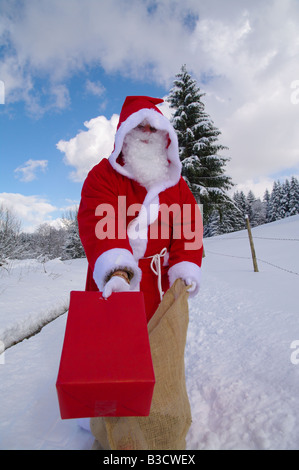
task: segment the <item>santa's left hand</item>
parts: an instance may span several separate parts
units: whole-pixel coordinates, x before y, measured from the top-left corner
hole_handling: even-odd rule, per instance
[[[130,290],[130,286],[122,277],[118,276],[114,276],[110,278],[110,279],[105,285],[102,294],[104,298],[108,298],[111,294],[113,292],[123,292],[128,291]]]

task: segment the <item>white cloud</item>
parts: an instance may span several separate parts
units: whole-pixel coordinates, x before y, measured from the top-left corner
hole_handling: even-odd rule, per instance
[[[33,231],[42,223],[52,220],[51,214],[55,212],[57,208],[39,196],[34,195],[28,196],[16,193],[0,193],[0,204],[4,204],[7,207],[12,210],[15,215],[22,221],[22,229],[26,231]]]
[[[289,90],[277,86],[277,94],[271,90],[267,91],[255,101],[248,102],[241,106],[227,118],[222,127],[222,138],[230,149],[229,153],[233,156],[228,166],[231,175],[238,182],[243,182],[249,179],[276,173],[299,166],[299,149],[298,135],[296,131],[298,119],[299,108],[291,104],[288,100]]]
[[[36,173],[40,170],[44,172],[45,172],[47,168],[48,162],[47,160],[36,160],[28,159],[30,160],[26,161],[24,165],[22,166],[17,167],[14,171],[16,175],[21,181],[26,182],[30,182],[38,177]]]
[[[87,80],[86,83],[86,91],[94,95],[99,97],[102,96],[105,91],[105,87],[98,81],[97,82],[93,82],[89,80]]]
[[[2,37],[3,43],[9,43],[12,47],[8,48],[5,62],[14,73],[9,75],[9,81],[15,80],[10,89],[19,88],[26,73],[30,72],[33,77],[37,72],[42,76],[47,76],[54,82],[60,82],[78,70],[83,70],[86,66],[100,65],[108,72],[119,71],[125,75],[146,78],[149,68],[149,63],[153,65],[157,79],[166,80],[177,69],[186,47],[184,41],[186,34],[180,16],[181,9],[170,2],[157,2],[158,8],[155,14],[149,15],[147,11],[147,4],[136,0],[127,1],[111,0],[86,0],[83,5],[81,0],[52,0],[50,5],[47,0],[33,0],[21,4],[14,2],[5,16],[5,7],[3,8]],[[176,55],[181,55],[177,59],[169,74],[169,67]],[[172,43],[176,52],[169,49]]]
[[[65,154],[64,159],[65,163],[75,168],[75,170],[71,172],[70,176],[73,181],[82,182],[90,169],[102,159],[109,156],[113,152],[114,138],[119,117],[118,115],[113,115],[109,121],[105,116],[99,116],[83,123],[88,130],[86,131],[81,131],[74,137],[67,141],[61,140],[57,143],[57,147],[61,152]]]
[[[228,146],[230,159],[229,172],[236,181],[241,183],[285,169],[299,166],[299,135],[297,131],[299,106],[291,103],[291,83],[299,79],[298,60],[299,49],[298,32],[299,3],[295,0],[246,1],[242,0],[212,0],[208,2],[161,0],[156,1],[88,0],[84,3],[80,0],[32,0],[28,2],[5,2],[9,12],[0,22],[3,43],[12,46],[3,49],[7,54],[0,68],[0,78],[4,81],[7,95],[14,100],[23,98],[32,111],[40,111],[40,105],[33,86],[35,74],[48,77],[53,86],[49,88],[51,108],[68,106],[69,98],[65,82],[73,73],[98,64],[108,73],[118,72],[125,76],[141,80],[150,80],[170,87],[175,74],[184,62],[206,94],[204,99],[206,110],[222,132],[221,143]],[[74,179],[81,180],[89,165],[108,153],[110,134],[102,145],[97,141],[90,127],[84,141],[94,141],[86,155],[86,165],[83,156],[76,153],[81,145],[85,148],[83,135],[60,146],[65,151],[67,163],[75,166]],[[89,82],[89,90],[99,94],[102,88],[98,82]],[[93,147],[100,149],[97,157]]]
[[[51,87],[50,92],[51,100],[49,104],[48,105],[48,109],[55,108],[59,109],[63,109],[67,107],[70,103],[70,100],[69,91],[66,86],[67,85],[59,84],[53,84]]]
[[[231,196],[234,192],[239,191],[243,191],[246,196],[250,190],[252,191],[256,198],[260,198],[262,201],[264,196],[266,189],[271,193],[273,187],[274,179],[266,177],[262,177],[260,178],[255,179],[257,180],[249,179],[244,181],[243,183],[239,184],[231,190]]]
[[[207,11],[203,19],[197,23],[193,39],[193,46],[204,65],[202,77],[205,81],[205,69],[211,78],[204,85],[206,109],[222,132],[221,143],[229,147],[227,154],[231,159],[227,169],[235,182],[247,185],[249,181],[264,181],[275,173],[290,171],[299,167],[299,135],[297,131],[298,121],[299,105],[292,104],[291,97],[294,90],[290,87],[299,74],[296,56],[299,52],[298,29],[298,4],[292,1],[281,2],[274,1],[248,4],[243,14],[240,7],[241,1],[229,20],[223,11],[220,16]]]

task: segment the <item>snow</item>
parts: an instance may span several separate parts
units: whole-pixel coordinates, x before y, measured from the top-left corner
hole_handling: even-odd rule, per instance
[[[299,449],[299,342],[298,302],[299,260],[299,214],[288,218],[252,229],[259,272],[253,272],[250,248],[246,230],[205,239],[202,284],[199,295],[190,301],[190,319],[186,349],[186,378],[193,419],[187,438],[187,449],[217,449],[282,450]],[[0,358],[0,449],[91,449],[93,436],[78,426],[77,420],[60,420],[55,386],[67,314],[62,314],[42,328],[39,333],[6,349]],[[39,266],[35,260],[13,261],[8,272],[1,272],[0,302],[1,340],[13,344],[14,340],[33,332],[47,317],[51,320],[66,308],[70,290],[83,290],[85,285],[86,259],[67,261],[54,260]]]
[[[44,264],[34,259],[29,260],[11,261],[5,269],[0,270],[0,340],[4,343],[6,348],[34,332],[46,322],[67,311],[68,307],[70,290],[84,287],[86,264],[86,259],[80,259],[73,261],[62,261],[58,259],[52,260]]]

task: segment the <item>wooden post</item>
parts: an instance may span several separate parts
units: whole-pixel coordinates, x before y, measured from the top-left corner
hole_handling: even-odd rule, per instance
[[[249,219],[248,215],[245,216],[247,228],[249,239],[251,251],[253,263],[254,268],[254,272],[259,272],[258,269],[257,261],[255,251],[252,235],[250,226]]]

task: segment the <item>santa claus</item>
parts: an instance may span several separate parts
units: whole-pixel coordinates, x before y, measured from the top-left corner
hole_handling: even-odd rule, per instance
[[[190,297],[196,295],[199,289],[202,254],[202,222],[198,206],[190,190],[181,175],[181,164],[179,156],[177,134],[169,121],[156,106],[164,100],[143,96],[128,96],[123,104],[115,137],[114,151],[108,159],[103,159],[89,173],[83,185],[81,201],[78,214],[79,234],[89,263],[85,290],[100,290],[105,298],[118,291],[139,290],[144,293],[145,305],[148,320],[152,317],[164,293],[177,278],[182,278],[189,287]]]

